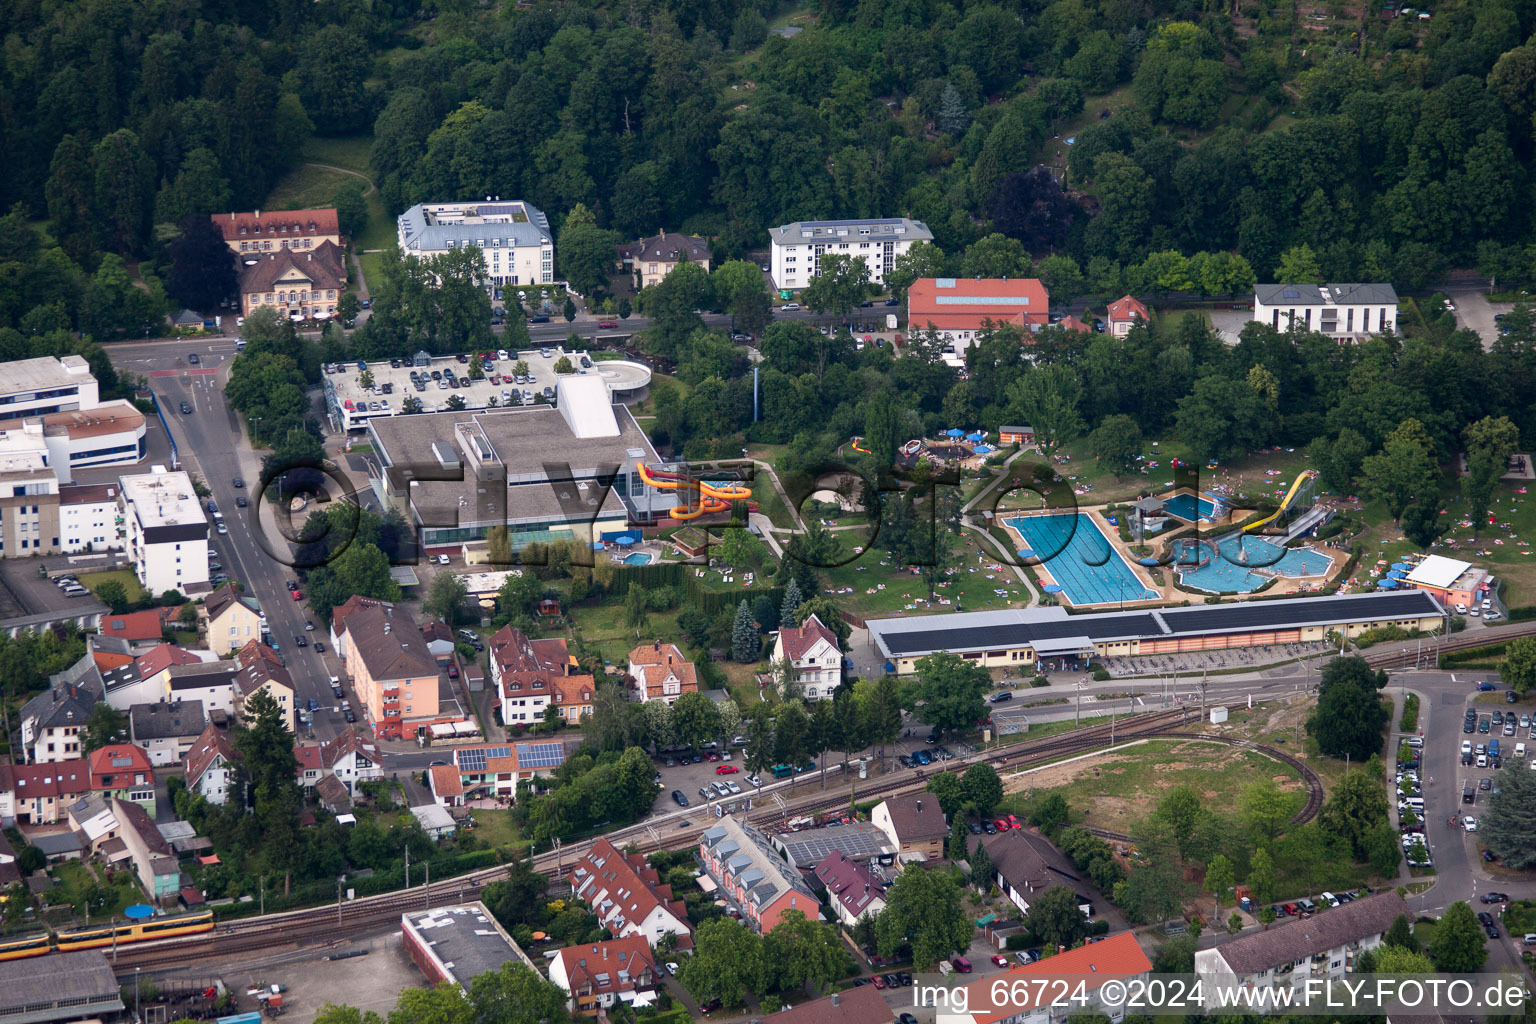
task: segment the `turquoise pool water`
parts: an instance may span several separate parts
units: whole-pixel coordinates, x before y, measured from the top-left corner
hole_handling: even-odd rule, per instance
[[[1204,496],[1197,496],[1187,493],[1181,493],[1166,499],[1165,509],[1172,515],[1189,522],[1202,521],[1213,521],[1216,517],[1216,503]]]
[[[1212,593],[1246,593],[1258,589],[1273,575],[1289,577],[1322,576],[1331,567],[1331,559],[1322,553],[1304,549],[1288,549],[1259,537],[1230,534],[1216,541],[1199,540],[1200,558],[1207,559],[1204,565],[1195,565],[1194,540],[1173,541],[1174,564],[1184,585]]]
[[[1005,519],[1004,523],[1017,529],[1024,538],[1027,546],[1045,560],[1051,552],[1058,552],[1044,562],[1044,568],[1063,589],[1063,594],[1073,605],[1082,605],[1157,599],[1158,594],[1144,586],[1126,561],[1111,545],[1096,523],[1086,514],[1069,512],[1038,516],[1025,516]]]
[[[627,555],[623,560],[624,564],[636,566],[647,565],[651,563],[655,558],[652,554],[638,552]]]

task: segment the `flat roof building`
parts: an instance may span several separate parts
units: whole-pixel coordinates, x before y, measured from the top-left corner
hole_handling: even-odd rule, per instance
[[[876,619],[867,622],[873,640],[892,672],[913,673],[917,659],[946,650],[991,668],[1033,664],[1040,657],[1058,656],[1064,651],[1101,656],[1133,656],[1317,641],[1333,630],[1352,637],[1372,627],[1388,625],[1431,631],[1444,626],[1445,610],[1428,592],[1415,591],[1310,597],[1117,612],[1070,614],[1060,606]]]
[[[113,1016],[125,1010],[120,987],[105,954],[97,949],[56,953],[48,956],[0,962],[0,1024],[42,1024]]]
[[[61,357],[41,357],[0,363],[0,417],[13,418],[73,410],[87,410],[96,407],[100,401],[98,385],[85,358],[75,353]]]
[[[188,474],[155,466],[150,473],[119,476],[120,502],[127,530],[127,551],[133,559],[140,584],[154,596],[173,589],[184,594],[208,592],[209,586],[208,549],[209,523]]]
[[[431,984],[451,983],[467,994],[475,977],[499,969],[506,962],[516,959],[535,971],[537,967],[480,901],[402,914],[402,939],[406,953]]]
[[[553,284],[553,236],[545,213],[525,201],[488,197],[483,201],[417,204],[397,217],[397,240],[403,255],[426,259],[456,249],[478,247],[483,253],[485,283],[494,298],[499,298],[501,285]]]
[[[1476,605],[1490,594],[1493,580],[1488,571],[1469,562],[1438,555],[1428,555],[1405,576],[1405,583],[1414,589],[1432,594],[1449,608],[1466,608]]]

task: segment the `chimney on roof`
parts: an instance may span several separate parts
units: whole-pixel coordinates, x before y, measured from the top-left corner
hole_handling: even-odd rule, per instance
[[[922,801],[919,797],[916,802],[916,812],[921,815],[922,809]]]
[[[831,1003],[833,1007],[837,1007],[840,1003],[840,997],[839,993],[834,992],[831,997]]]
[[[261,214],[261,210],[257,209],[254,214],[259,221]]]

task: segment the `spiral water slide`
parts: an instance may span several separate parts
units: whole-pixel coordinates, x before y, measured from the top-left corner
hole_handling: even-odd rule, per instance
[[[745,500],[751,497],[750,489],[738,486],[719,486],[679,474],[651,470],[642,463],[637,467],[642,481],[650,486],[666,490],[681,490],[685,501],[690,501],[696,491],[698,498],[698,505],[687,504],[670,510],[669,515],[676,520],[693,520],[705,514],[713,514],[727,511],[731,501]]]

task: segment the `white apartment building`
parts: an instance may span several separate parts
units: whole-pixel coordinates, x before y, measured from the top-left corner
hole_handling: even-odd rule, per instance
[[[486,287],[496,299],[503,285],[553,284],[553,238],[545,213],[523,201],[488,197],[483,201],[428,204],[416,204],[397,218],[398,244],[403,254],[424,259],[457,249],[477,247],[482,251]]]
[[[46,357],[12,361],[0,365],[0,417],[8,419],[81,409],[92,409],[100,403],[98,385],[84,357],[72,354],[60,358]]]
[[[208,550],[209,524],[187,473],[155,466],[150,473],[119,477],[120,503],[127,532],[127,549],[134,562],[139,581],[146,590],[157,595],[167,590],[205,592],[209,585]]]
[[[118,499],[119,487],[115,484],[77,485],[60,489],[58,515],[60,538],[58,550],[67,554],[123,548],[123,519]]]
[[[1355,283],[1351,284],[1268,284],[1255,286],[1253,319],[1284,332],[1292,328],[1320,332],[1340,341],[1362,339],[1372,335],[1393,333],[1398,315],[1398,296],[1391,284]]]
[[[1260,932],[1253,932],[1195,954],[1195,975],[1206,976],[1229,987],[1292,989],[1312,979],[1338,979],[1352,971],[1359,953],[1379,946],[1385,933],[1400,914],[1408,914],[1407,906],[1395,890],[1389,890],[1330,909],[1325,909],[1310,917],[1289,919]]]
[[[903,218],[796,222],[769,229],[771,244],[771,275],[776,287],[786,293],[804,289],[819,272],[820,257],[828,252],[863,259],[869,269],[871,282],[879,286],[893,268],[894,258],[908,250],[915,241],[931,242],[934,234],[921,222]]]

